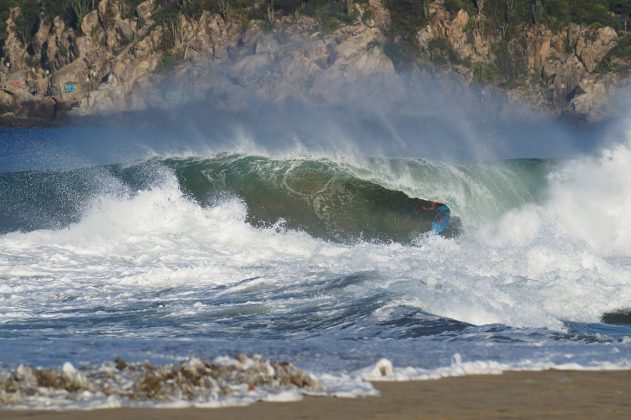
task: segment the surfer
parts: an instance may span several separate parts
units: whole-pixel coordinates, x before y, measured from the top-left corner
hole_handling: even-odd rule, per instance
[[[442,233],[448,228],[450,220],[450,211],[449,207],[445,204],[433,201],[429,207],[421,207],[425,211],[434,211],[436,214],[432,223],[431,230],[436,233]]]
[[[431,206],[427,207],[422,207],[423,210],[428,211],[433,211],[435,210],[437,205],[442,204],[434,201],[432,201],[431,204]]]

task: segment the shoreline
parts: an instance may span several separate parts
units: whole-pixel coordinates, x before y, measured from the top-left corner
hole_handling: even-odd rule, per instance
[[[260,402],[244,407],[155,409],[135,408],[121,408],[84,411],[0,410],[0,419],[66,419],[70,420],[87,419],[172,419],[203,419],[248,420],[254,417],[258,420],[285,419],[318,419],[322,418],[359,419],[485,418],[595,418],[599,417],[616,418],[627,418],[631,413],[631,371],[574,371],[549,370],[540,372],[522,371],[511,371],[498,375],[475,375],[420,381],[394,382],[372,382],[381,393],[381,397],[350,398],[308,397],[296,402]]]

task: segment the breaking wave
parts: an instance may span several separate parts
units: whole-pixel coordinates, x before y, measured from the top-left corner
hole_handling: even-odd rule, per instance
[[[12,367],[0,369],[0,382],[22,381],[18,386],[39,387],[39,377],[61,385],[42,388],[56,407],[82,406],[69,398],[63,386],[76,387],[72,399],[87,391],[86,406],[180,404],[225,404],[231,397],[218,391],[208,363],[192,359],[244,352],[290,362],[312,373],[330,396],[333,372],[343,372],[341,381],[361,396],[375,391],[357,378],[422,378],[511,369],[542,369],[556,366],[599,369],[629,367],[629,325],[604,325],[603,318],[628,324],[631,264],[630,186],[631,148],[620,144],[595,157],[566,160],[516,160],[469,164],[407,159],[367,158],[348,163],[330,159],[221,154],[194,158],[160,158],[129,164],[34,172],[4,172],[0,176],[0,335],[11,340],[10,350],[3,349],[3,362]],[[418,207],[435,201],[447,204],[462,224],[459,235],[418,235],[430,221]],[[234,384],[238,404],[253,398],[299,397],[306,392],[270,376],[270,382],[252,394],[245,379]],[[200,372],[198,386],[175,388],[168,378]],[[10,405],[37,406],[40,390]],[[383,356],[386,370],[360,371]],[[120,356],[130,361],[127,369],[103,361]],[[384,210],[403,213],[403,218],[380,219]],[[119,394],[109,401],[102,389],[103,383]],[[34,367],[40,362],[55,369],[19,366],[25,360]],[[169,403],[147,394],[153,392],[173,398]],[[155,366],[139,365],[149,353]],[[151,382],[153,374],[164,374],[168,380]],[[74,369],[85,361],[91,367]],[[171,361],[189,359],[177,366]]]

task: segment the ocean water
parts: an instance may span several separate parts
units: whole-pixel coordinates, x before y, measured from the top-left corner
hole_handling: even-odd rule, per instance
[[[154,143],[138,140],[141,131],[76,128],[72,129],[0,130],[0,383],[0,407],[85,408],[128,406],[215,406],[265,400],[292,400],[307,394],[349,396],[376,394],[368,379],[393,380],[424,379],[509,370],[574,369],[631,369],[631,136],[579,153],[533,158],[522,151],[515,156],[479,161],[437,159],[421,153],[371,153],[357,143],[270,150],[248,135],[238,142],[182,141],[189,133],[146,133],[141,136],[173,140]],[[416,199],[445,202],[461,223],[455,235],[428,234],[416,226],[418,211],[407,205]],[[397,218],[373,202],[384,202],[406,214]]]

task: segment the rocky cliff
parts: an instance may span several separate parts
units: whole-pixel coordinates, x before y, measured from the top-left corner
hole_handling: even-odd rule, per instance
[[[543,25],[530,25],[508,40],[499,35],[493,36],[485,35],[480,28],[484,20],[480,15],[472,16],[461,10],[453,17],[442,6],[442,1],[430,3],[429,24],[418,32],[418,42],[422,50],[429,54],[442,54],[452,58],[447,67],[468,81],[500,85],[513,100],[525,103],[558,116],[565,115],[590,120],[598,120],[608,115],[610,100],[616,88],[626,81],[629,64],[628,58],[608,56],[618,44],[619,35],[611,27],[583,27],[573,24],[555,32]],[[619,66],[620,71],[609,71],[615,66]]]
[[[38,124],[53,121],[63,115],[89,115],[157,108],[168,109],[190,101],[206,101],[221,109],[238,110],[258,100],[274,102],[292,98],[334,103],[352,100],[354,93],[397,96],[405,93],[396,56],[388,53],[388,45],[393,42],[391,13],[379,0],[351,3],[354,19],[336,28],[324,28],[319,20],[297,13],[288,16],[269,11],[264,20],[235,19],[205,11],[195,20],[180,13],[168,20],[160,19],[160,6],[153,0],[140,3],[131,17],[122,11],[117,0],[100,0],[96,8],[83,16],[78,29],[68,26],[61,18],[41,19],[27,46],[16,35],[15,23],[21,12],[19,8],[12,9],[8,19],[0,70],[0,126]],[[565,114],[595,120],[607,115],[607,107],[613,90],[626,80],[624,69],[629,67],[626,59],[610,54],[620,44],[621,36],[609,27],[584,27],[572,25],[554,31],[543,25],[528,25],[510,39],[483,30],[484,14],[464,11],[448,12],[442,0],[428,2],[426,24],[417,30],[414,41],[418,56],[405,72],[452,74],[457,83],[497,86],[505,90],[511,100],[522,102],[557,116]]]

